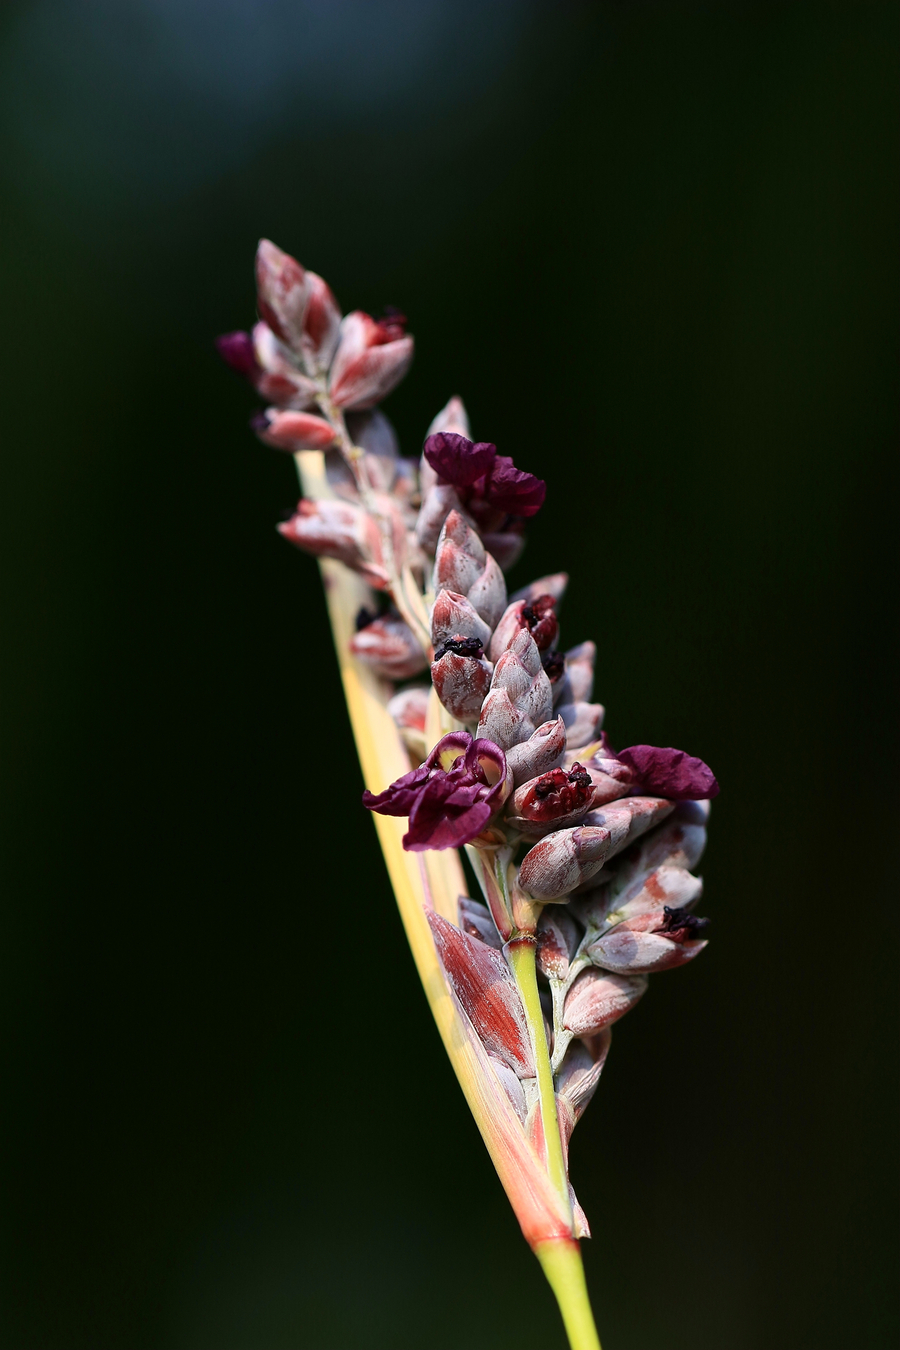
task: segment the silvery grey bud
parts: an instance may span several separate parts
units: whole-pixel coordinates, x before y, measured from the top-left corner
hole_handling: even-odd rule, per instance
[[[575,981],[566,999],[563,1025],[576,1036],[592,1036],[622,1017],[641,998],[649,983],[645,976],[628,977],[602,973],[592,968],[583,972]]]
[[[513,774],[514,783],[517,787],[527,781],[559,766],[562,762],[566,744],[564,723],[558,718],[540,725],[527,740],[511,747],[507,752],[507,762]]]
[[[436,595],[431,620],[431,630],[433,646],[437,649],[450,638],[460,637],[477,638],[483,649],[488,646],[491,630],[466,597],[451,590],[443,590]]]

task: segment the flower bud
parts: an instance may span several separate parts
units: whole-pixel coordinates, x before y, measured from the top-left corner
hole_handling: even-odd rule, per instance
[[[300,410],[310,407],[316,402],[318,392],[315,382],[299,371],[288,350],[266,323],[260,322],[253,327],[252,338],[255,358],[259,368],[259,372],[253,382],[260,396],[281,408]]]
[[[436,594],[445,589],[467,596],[469,590],[484,569],[486,553],[480,538],[476,531],[470,527],[460,512],[452,511],[445,521],[437,547],[433,577],[433,588]]]
[[[565,980],[568,974],[570,960],[578,946],[578,931],[573,921],[563,908],[545,908],[538,923],[536,959],[539,969],[550,979]]]
[[[312,288],[307,275],[299,263],[268,240],[261,239],[256,257],[257,301],[260,316],[277,337],[295,351],[300,353],[304,319]]]
[[[442,432],[448,432],[460,435],[468,438],[470,434],[469,419],[462,399],[458,396],[452,396],[444,407],[436,416],[429,427],[425,437]]]
[[[292,543],[315,556],[335,558],[357,571],[363,570],[369,559],[371,549],[377,542],[377,528],[369,515],[359,507],[345,502],[303,498],[298,504],[297,511],[291,519],[278,526],[279,532]]]
[[[564,1026],[576,1036],[583,1037],[593,1036],[616,1021],[631,1009],[647,989],[648,980],[643,976],[624,977],[588,969],[578,976],[567,996],[564,1011]]]
[[[577,762],[569,771],[557,768],[525,783],[516,790],[507,805],[507,818],[509,826],[527,837],[539,838],[555,830],[572,825],[586,815],[593,805],[594,787],[590,774]]]
[[[306,275],[309,293],[301,338],[301,347],[312,370],[325,371],[330,364],[339,338],[341,318],[341,313],[334,296],[326,282],[315,273],[307,270]]]
[[[595,966],[617,973],[652,973],[675,968],[693,959],[708,943],[700,938],[708,925],[708,920],[696,918],[686,910],[665,906],[662,910],[639,915],[618,925],[589,945],[588,954]]]
[[[629,882],[626,873],[616,872],[607,885],[587,893],[577,907],[577,914],[586,927],[600,936],[621,923],[648,914],[657,915],[661,920],[665,907],[686,912],[696,904],[702,892],[702,881],[683,868],[669,865],[664,865]]]
[[[309,413],[270,408],[254,417],[254,427],[260,439],[272,447],[293,453],[306,449],[325,449],[335,444],[338,438],[335,430],[327,420]]]
[[[694,867],[702,855],[706,841],[706,813],[700,803],[686,802],[676,806],[670,817],[658,828],[654,829],[622,858],[616,873],[616,883],[623,889],[662,866],[669,866],[688,870]]]
[[[507,762],[513,774],[513,782],[518,785],[561,765],[565,749],[565,728],[562,719],[544,722],[527,740],[514,745],[507,751]]]
[[[415,686],[398,692],[390,699],[387,705],[388,711],[398,728],[403,740],[418,765],[426,756],[425,729],[429,696],[429,692],[425,687]]]
[[[437,649],[450,638],[464,637],[477,639],[482,648],[486,647],[490,639],[490,629],[465,596],[450,590],[443,590],[436,596],[431,619],[431,630],[433,646]]]
[[[520,867],[519,880],[523,888],[536,899],[558,900],[596,876],[607,860],[672,810],[674,805],[663,800],[633,797],[589,813],[582,824],[574,828],[561,829],[539,841],[526,855]]]
[[[365,624],[354,635],[349,645],[353,654],[368,664],[383,678],[397,681],[409,678],[427,667],[427,658],[413,632],[399,616],[384,616]]]
[[[505,580],[495,560],[487,553],[476,531],[471,528],[459,511],[451,510],[444,523],[437,546],[433,577],[434,592],[449,590],[468,597],[473,606],[489,626],[493,627],[506,602]]]
[[[555,611],[555,600],[548,593],[531,601],[519,600],[510,604],[499,619],[491,643],[491,659],[496,663],[504,652],[509,649],[519,632],[528,630],[540,652],[549,650],[554,644],[558,635],[559,627]]]
[[[589,827],[582,825],[574,828],[562,829],[548,835],[531,848],[523,860],[519,869],[519,885],[535,899],[546,901],[564,899],[578,886],[591,879],[602,868],[611,848],[612,840],[610,830],[603,827]]]
[[[494,670],[491,688],[483,706],[478,734],[494,741],[505,749],[528,739],[541,724],[548,720],[552,709],[552,694],[549,682],[540,662],[540,655],[528,631],[521,630],[509,651],[503,653]]]
[[[590,777],[593,785],[592,808],[598,808],[607,803],[621,798],[629,794],[635,787],[633,772],[626,766],[615,760],[607,759],[595,755],[584,762],[584,768]]]
[[[502,571],[498,563],[490,553],[486,553],[484,569],[468,591],[468,598],[476,610],[492,629],[502,614],[506,603],[506,586]]]
[[[493,667],[484,659],[480,642],[476,638],[452,637],[435,650],[435,659],[431,666],[432,683],[442,704],[458,721],[471,725],[479,721],[482,706],[490,686]]]
[[[450,511],[461,512],[461,504],[456,490],[451,484],[435,483],[423,489],[423,500],[417,519],[415,528],[417,541],[426,553],[432,554],[436,551],[442,528]]]
[[[611,839],[609,858],[619,853],[636,839],[650,830],[672,813],[675,804],[665,799],[640,796],[634,796],[614,801],[598,809],[593,809],[585,818],[585,825],[606,828],[610,831]]]
[[[388,320],[377,321],[360,310],[345,316],[341,323],[339,340],[329,375],[329,391],[331,399],[338,407],[352,409],[370,408],[386,396],[404,376],[411,362],[413,353],[413,338],[402,334],[402,324]]]

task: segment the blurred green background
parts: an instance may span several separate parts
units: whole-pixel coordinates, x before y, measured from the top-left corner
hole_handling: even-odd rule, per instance
[[[696,967],[654,979],[649,999],[620,1026],[600,1092],[573,1140],[573,1181],[595,1228],[585,1256],[605,1350],[893,1347],[892,992],[897,893],[887,861],[896,793],[893,626],[897,198],[894,168],[896,6],[876,3],[542,3],[532,0],[35,0],[5,7],[0,58],[4,419],[4,588],[3,1231],[0,1343],[9,1350],[542,1350],[563,1344],[555,1308],[509,1210],[430,1023],[365,811],[314,564],[282,543],[272,527],[298,496],[290,459],[260,446],[246,426],[256,400],[214,357],[212,337],[253,320],[252,251],[264,233],[328,278],[345,308],[401,307],[419,343],[414,371],[386,405],[410,454],[450,393],[464,394],[476,433],[550,481],[548,500],[513,580],[570,569],[563,638],[599,641],[599,688],[613,742],[677,744],[709,760],[723,784],[703,869],[715,941]]]

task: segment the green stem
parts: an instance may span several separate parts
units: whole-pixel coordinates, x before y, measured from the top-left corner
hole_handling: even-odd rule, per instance
[[[588,1295],[579,1245],[577,1240],[548,1240],[536,1245],[535,1252],[557,1300],[572,1350],[601,1350]]]
[[[560,1133],[555,1091],[543,1015],[537,985],[535,947],[534,938],[513,938],[507,948],[509,963],[521,996],[535,1057],[541,1116],[546,1151],[548,1174],[570,1213],[571,1209],[568,1180]]]

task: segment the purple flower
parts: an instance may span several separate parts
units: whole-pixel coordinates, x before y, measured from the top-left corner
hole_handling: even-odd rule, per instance
[[[404,775],[379,794],[364,792],[363,803],[366,808],[383,814],[409,817],[409,829],[403,840],[403,848],[412,851],[458,847],[470,842],[480,834],[508,796],[512,782],[503,751],[490,740],[475,740],[466,732],[447,734],[440,740],[420,767]]]
[[[464,504],[470,499],[482,501],[497,512],[522,518],[534,516],[543,504],[546,493],[546,482],[515,467],[511,458],[497,454],[496,446],[490,443],[474,443],[464,436],[450,432],[439,432],[427,437],[423,449],[424,457],[442,481],[461,489],[460,496]]]
[[[664,797],[670,800],[704,800],[718,795],[720,789],[714,774],[703,761],[674,748],[663,748],[646,745],[637,745],[615,753],[613,757],[633,770],[641,792]]]

